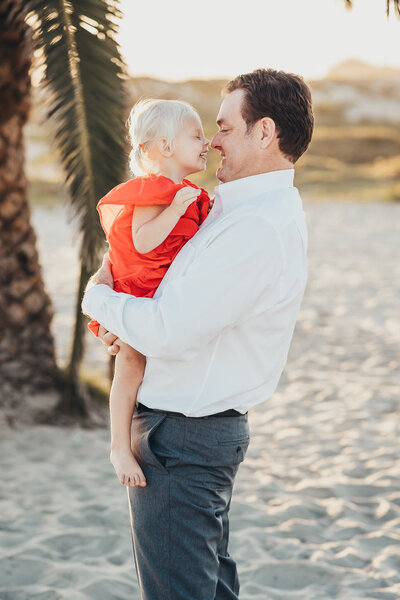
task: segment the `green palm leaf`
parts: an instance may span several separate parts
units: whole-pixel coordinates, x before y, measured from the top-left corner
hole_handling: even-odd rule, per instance
[[[386,12],[388,19],[390,15],[390,8],[393,3],[393,5],[395,13],[399,18],[400,16],[400,0],[386,0]],[[345,0],[345,4],[347,8],[351,9],[353,6],[353,0]]]
[[[390,12],[390,7],[392,1],[394,7],[395,13],[398,16],[400,16],[400,0],[387,0],[386,3],[386,13],[388,18],[389,18]]]
[[[44,69],[44,77],[41,83],[48,91],[48,114],[54,125],[55,139],[64,169],[71,202],[81,234],[81,270],[77,293],[75,315],[75,326],[72,348],[61,407],[67,411],[73,410],[85,414],[84,395],[78,372],[84,350],[84,339],[86,317],[82,315],[80,305],[84,289],[90,274],[98,267],[100,254],[104,249],[104,233],[101,228],[96,207],[98,200],[112,188],[123,180],[127,161],[126,135],[123,116],[126,103],[124,88],[125,68],[116,39],[121,14],[118,0],[28,0],[28,21],[32,28],[34,47],[41,56]]]
[[[123,87],[125,70],[116,39],[118,28],[117,22],[121,15],[116,1],[106,0],[28,0],[35,47],[42,52],[45,66],[44,85],[48,91],[48,113],[54,124],[56,141],[63,165],[72,203],[82,235],[81,260],[90,272],[96,268],[100,251],[104,244],[104,234],[100,227],[96,205],[101,196],[123,180],[126,163],[125,145],[126,141],[123,118],[125,102]]]
[[[386,12],[388,19],[390,15],[390,7],[392,3],[393,5],[396,16],[400,16],[400,0],[386,0]]]

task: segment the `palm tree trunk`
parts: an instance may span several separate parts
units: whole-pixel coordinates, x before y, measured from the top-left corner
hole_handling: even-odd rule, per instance
[[[0,402],[3,406],[20,398],[22,390],[27,393],[59,387],[60,378],[56,363],[54,342],[50,329],[53,312],[49,297],[44,287],[36,245],[36,237],[31,224],[30,209],[27,200],[27,182],[24,171],[24,150],[23,129],[28,117],[30,106],[30,81],[29,70],[31,62],[32,50],[29,26],[25,22],[25,10],[22,3],[9,0],[0,0],[0,95],[1,99],[0,122],[0,345]]]

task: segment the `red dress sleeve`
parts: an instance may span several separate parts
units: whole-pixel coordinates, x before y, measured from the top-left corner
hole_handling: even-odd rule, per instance
[[[165,177],[156,176],[152,174],[144,177],[138,177],[118,185],[108,192],[98,203],[97,208],[102,226],[107,236],[108,236],[112,226],[119,214],[126,206],[143,205],[153,205],[170,204],[176,192],[184,186],[181,184],[176,184],[171,180]]]

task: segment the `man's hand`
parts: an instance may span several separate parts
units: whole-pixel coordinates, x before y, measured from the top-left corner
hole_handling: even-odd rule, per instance
[[[87,289],[93,285],[102,284],[107,285],[113,289],[114,284],[111,267],[111,262],[107,252],[103,257],[102,264],[98,270],[93,274],[88,283]],[[120,339],[110,332],[109,332],[101,325],[99,325],[98,336],[102,343],[107,346],[107,349],[110,355],[116,355],[119,351],[121,347],[113,343]]]
[[[102,264],[98,270],[91,278],[92,282],[96,285],[99,284],[103,284],[107,285],[113,289],[114,283],[111,268],[111,262],[107,252],[103,257]]]
[[[107,331],[101,324],[98,331],[98,336],[101,340],[104,345],[107,346],[107,349],[110,355],[115,355],[120,351],[120,346],[115,343],[119,341],[118,337],[112,333]]]

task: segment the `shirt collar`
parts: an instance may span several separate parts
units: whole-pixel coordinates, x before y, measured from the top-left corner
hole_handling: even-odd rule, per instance
[[[263,173],[246,177],[225,183],[223,183],[215,187],[215,195],[219,196],[221,200],[223,213],[241,202],[271,190],[289,187],[293,187],[295,169],[291,168]]]

